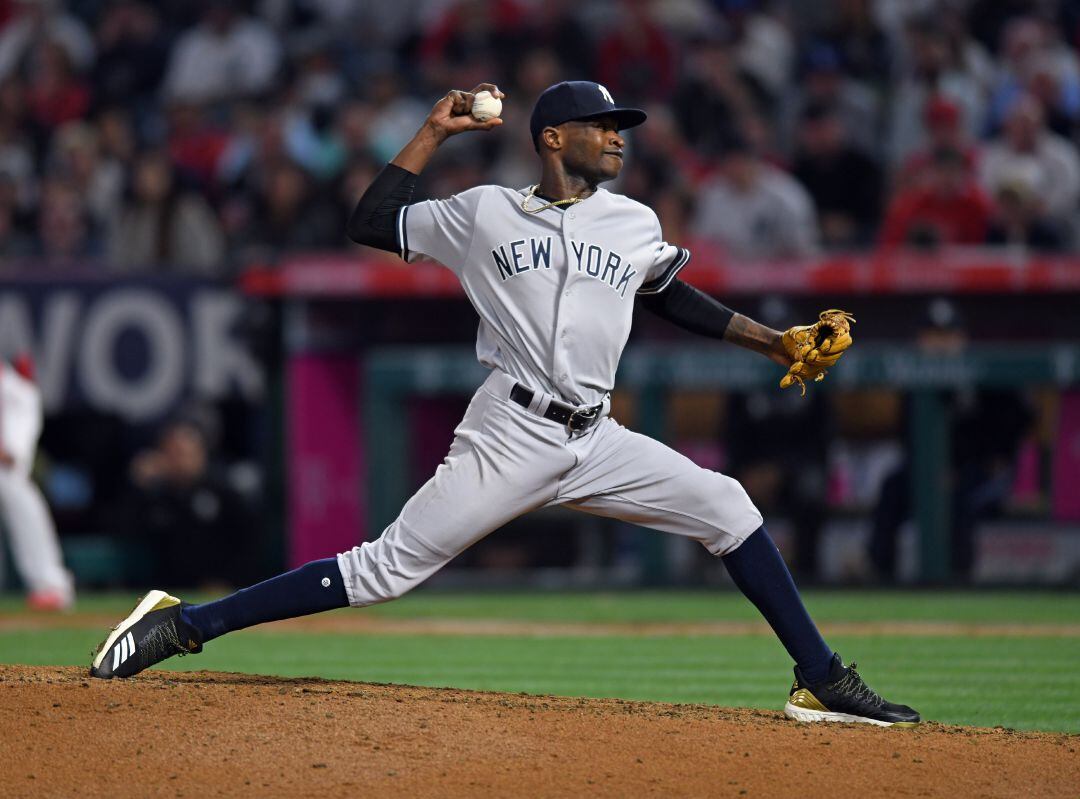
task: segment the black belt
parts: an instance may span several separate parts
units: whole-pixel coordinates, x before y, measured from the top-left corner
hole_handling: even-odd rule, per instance
[[[572,431],[576,432],[588,429],[600,419],[603,406],[603,402],[594,406],[583,408],[567,405],[552,399],[543,415],[544,418],[563,424]],[[510,399],[516,403],[526,408],[530,406],[536,393],[518,383],[514,385],[510,393]]]

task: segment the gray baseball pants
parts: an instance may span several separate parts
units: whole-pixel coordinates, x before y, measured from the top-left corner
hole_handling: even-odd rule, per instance
[[[359,607],[391,600],[410,591],[471,545],[514,518],[536,509],[556,505],[629,522],[698,540],[712,555],[721,556],[733,551],[762,524],[762,516],[737,480],[700,467],[660,442],[628,430],[607,416],[588,430],[571,436],[565,427],[509,400],[515,379],[495,369],[473,396],[446,458],[426,484],[405,505],[397,519],[386,528],[381,537],[337,556],[350,605]],[[532,405],[546,408],[546,400]]]

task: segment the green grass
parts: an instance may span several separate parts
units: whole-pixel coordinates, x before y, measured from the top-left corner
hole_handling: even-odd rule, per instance
[[[368,608],[362,612],[386,618],[428,618],[487,619],[565,622],[670,622],[747,621],[760,619],[756,609],[735,591],[641,591],[625,593],[585,592],[516,592],[456,593],[421,589],[393,602]],[[1080,593],[1001,591],[857,591],[809,590],[802,594],[813,616],[820,622],[839,621],[863,622],[880,621],[947,621],[971,623],[1005,623],[1080,624]],[[79,611],[116,614],[131,609],[137,592],[80,596]],[[0,612],[17,612],[23,608],[21,597],[0,595]],[[181,592],[186,601],[199,602],[215,597],[211,595]]]
[[[767,636],[433,636],[406,634],[329,634],[253,630],[216,640],[198,657],[167,661],[165,668],[202,669],[507,691],[756,707],[780,709],[790,680],[790,662],[777,641]],[[932,721],[1080,733],[1080,637],[976,637],[839,635],[829,641],[848,659],[857,659],[868,682],[888,697],[914,705]],[[602,594],[451,594],[426,591],[363,612],[385,617],[502,619],[571,622],[751,620],[758,616],[740,596],[723,592]],[[811,592],[807,603],[819,621],[955,621],[969,623],[1080,623],[1080,595],[1039,593],[939,593]],[[105,631],[84,629],[0,630],[0,662],[36,664],[83,664]],[[80,600],[80,610],[120,614],[128,609],[134,597],[104,596]],[[11,612],[21,606],[15,600],[0,600],[0,610]]]

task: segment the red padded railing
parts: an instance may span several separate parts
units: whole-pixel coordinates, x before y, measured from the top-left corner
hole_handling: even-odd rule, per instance
[[[1080,256],[1041,256],[1001,249],[950,249],[931,254],[911,251],[877,251],[826,255],[795,260],[735,263],[711,247],[699,244],[693,248],[693,256],[679,276],[701,289],[719,295],[774,293],[800,294],[1009,293],[1080,293]],[[241,286],[247,293],[264,296],[362,297],[432,297],[461,295],[461,289],[454,274],[432,262],[406,264],[391,255],[334,253],[292,256],[274,267],[254,266],[241,276]]]

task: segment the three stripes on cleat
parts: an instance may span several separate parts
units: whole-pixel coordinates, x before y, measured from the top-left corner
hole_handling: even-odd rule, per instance
[[[113,659],[112,668],[115,672],[119,665],[125,662],[135,651],[135,645],[131,631],[130,631],[116,643],[113,649]]]

